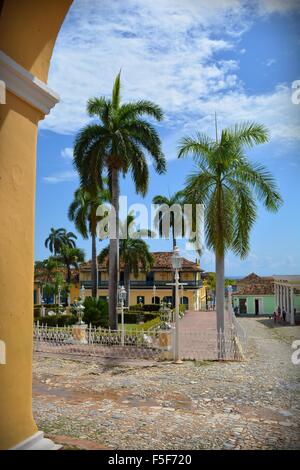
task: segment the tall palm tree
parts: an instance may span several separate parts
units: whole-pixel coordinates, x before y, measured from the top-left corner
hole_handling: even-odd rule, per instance
[[[168,197],[162,195],[158,195],[153,198],[152,203],[159,206],[156,211],[154,219],[154,225],[158,228],[160,236],[168,237],[171,231],[172,236],[172,240],[173,250],[177,246],[177,242],[176,238],[179,236],[182,236],[183,230],[184,216],[183,207],[185,202],[185,198],[184,191],[178,191],[168,198]],[[177,226],[176,221],[176,217],[173,211],[164,210],[164,207],[170,208],[173,206],[177,206],[181,208],[182,212],[182,222],[180,227]]]
[[[87,105],[88,114],[99,121],[88,125],[79,132],[76,139],[74,149],[74,163],[79,173],[82,187],[91,190],[101,184],[103,169],[107,170],[111,195],[111,202],[115,215],[115,233],[110,233],[109,270],[109,311],[110,327],[114,329],[117,327],[116,309],[117,305],[117,291],[119,280],[119,229],[118,225],[119,217],[119,174],[125,175],[130,170],[134,180],[136,191],[144,196],[148,188],[149,174],[146,155],[151,155],[155,169],[159,174],[166,171],[166,161],[161,149],[161,142],[156,129],[143,116],[148,116],[158,121],[162,121],[163,113],[159,106],[149,101],[143,100],[121,104],[120,87],[120,72],[114,82],[111,99],[103,97],[90,99]]]
[[[150,270],[154,260],[153,256],[149,251],[149,247],[145,241],[141,239],[142,237],[153,236],[153,231],[146,229],[134,230],[134,222],[135,216],[131,213],[129,213],[124,221],[119,221],[120,242],[119,251],[120,258],[123,262],[124,266],[124,285],[127,295],[126,304],[130,307],[130,274],[132,273],[137,277],[139,272],[142,271],[146,272]],[[105,247],[100,253],[97,260],[102,264],[105,260],[109,261],[109,247]]]
[[[232,128],[223,129],[219,140],[217,134],[215,140],[204,134],[198,133],[196,138],[186,137],[182,139],[179,149],[179,158],[191,154],[196,164],[196,169],[186,180],[186,195],[191,202],[204,204],[206,212],[205,223],[205,231],[207,246],[214,250],[216,262],[216,304],[219,358],[224,358],[225,349],[224,340],[224,258],[227,251],[231,249],[234,253],[242,258],[246,257],[249,251],[249,242],[250,232],[257,216],[257,210],[256,199],[260,200],[268,211],[277,211],[282,202],[277,186],[270,172],[262,165],[250,162],[245,153],[245,149],[251,148],[256,144],[261,144],[268,141],[268,131],[263,125],[252,123],[237,124]]]
[[[50,252],[54,254],[54,256],[58,255],[62,246],[65,245],[75,248],[76,246],[76,242],[77,236],[72,232],[67,232],[67,230],[63,228],[56,229],[52,227],[49,235],[45,241],[45,247],[47,248],[49,247]]]
[[[73,201],[69,207],[68,214],[69,219],[74,222],[77,230],[82,236],[86,240],[90,234],[92,241],[91,272],[92,290],[92,297],[97,298],[98,286],[98,269],[96,245],[96,238],[97,234],[96,232],[98,219],[97,214],[97,207],[109,200],[110,196],[109,190],[106,188],[101,189],[98,187],[96,192],[94,193],[80,187],[75,192]]]
[[[57,256],[57,260],[66,266],[67,272],[66,279],[66,283],[69,285],[71,282],[72,271],[71,270],[72,267],[77,268],[79,263],[84,261],[85,256],[83,250],[79,248],[74,248],[67,245],[63,245],[60,250],[60,254]]]

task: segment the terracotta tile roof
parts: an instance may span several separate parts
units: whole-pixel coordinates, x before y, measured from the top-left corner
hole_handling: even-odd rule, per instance
[[[152,252],[154,259],[154,264],[151,270],[154,271],[173,271],[172,264],[172,252]],[[182,266],[181,271],[192,271],[199,272],[203,271],[198,264],[185,258],[182,258]],[[91,269],[91,261],[87,261],[89,262],[81,263],[80,267],[80,271],[87,271]],[[99,271],[107,271],[107,262],[106,260],[98,266]],[[123,269],[124,265],[121,260],[120,264],[120,268]]]
[[[34,274],[34,282],[40,282],[45,283],[47,280],[47,272],[45,269],[39,268],[41,269],[35,269]],[[64,268],[60,268],[56,271],[57,272],[52,274],[48,280],[49,283],[54,282],[55,278],[55,274],[58,272],[62,274],[65,280],[67,274],[67,270]],[[72,274],[71,282],[76,283],[80,282],[79,281],[79,270],[74,268],[70,270]]]
[[[274,281],[273,277],[267,276],[261,277],[255,274],[256,273],[252,273],[244,278],[237,281],[236,284],[237,287],[233,295],[274,295]]]

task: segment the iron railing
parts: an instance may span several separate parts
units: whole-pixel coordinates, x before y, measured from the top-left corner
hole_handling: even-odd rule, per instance
[[[164,287],[173,282],[172,280],[168,280],[164,281],[160,280],[155,281],[151,280],[134,280],[130,281],[130,288],[138,287],[143,288],[151,287],[150,288],[155,286],[158,287]],[[201,287],[203,282],[202,280],[186,280],[188,281],[183,280],[183,282],[187,285],[184,287],[190,287],[188,288],[197,287]],[[81,288],[83,286],[88,289],[92,287],[92,282],[88,280],[83,280],[85,281],[80,281]],[[108,281],[107,281],[102,280],[98,281],[98,288],[107,288],[108,286]]]

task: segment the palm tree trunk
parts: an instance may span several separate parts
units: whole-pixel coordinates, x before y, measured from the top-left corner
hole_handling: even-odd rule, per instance
[[[128,265],[129,264],[126,264],[124,270],[124,286],[127,293],[127,296],[125,305],[128,307],[130,306],[130,269]]]
[[[97,261],[96,244],[96,236],[93,232],[92,237],[92,256],[91,271],[92,291],[92,297],[97,298],[98,296],[98,265]]]
[[[173,251],[173,253],[177,245],[177,242],[175,236],[175,228],[174,221],[173,219],[172,230],[172,235]],[[176,290],[175,286],[172,286],[172,307],[175,308],[176,301],[175,296],[176,298]],[[174,278],[173,281],[174,283]]]
[[[224,321],[224,254],[220,254],[216,253],[216,317],[217,323],[218,345],[218,359],[225,359],[225,349],[224,326],[225,328]]]
[[[115,225],[116,233],[111,235],[109,249],[109,324],[111,329],[116,330],[118,325],[117,324],[117,300],[119,280],[119,177],[117,169],[112,169],[111,181],[112,205],[115,211],[115,216],[116,220],[114,221]]]
[[[67,265],[67,283],[70,284],[71,282],[71,266],[69,265]]]

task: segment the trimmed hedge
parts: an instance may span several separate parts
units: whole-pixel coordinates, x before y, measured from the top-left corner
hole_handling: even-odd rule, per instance
[[[74,315],[52,315],[54,316],[37,317],[35,320],[42,324],[50,326],[59,326],[59,327],[72,325],[76,323],[78,320],[76,316]]]
[[[139,304],[135,305],[130,306],[129,311],[140,312],[158,312],[160,309],[160,304],[143,304],[142,306]]]
[[[157,318],[159,317],[159,312],[150,312],[134,311],[136,312],[130,311],[124,311],[124,323],[128,323],[130,324],[142,322],[146,322]],[[121,322],[121,315],[119,312],[118,318],[118,322]]]
[[[144,306],[143,310],[149,312],[158,312],[160,310],[161,306],[160,304],[144,304]]]
[[[59,306],[58,308],[57,304],[51,305],[53,304],[49,305],[47,303],[47,307],[45,307],[45,311],[46,313],[51,310],[52,311],[57,312],[59,311]],[[34,317],[35,319],[41,315],[41,305],[34,305],[34,311],[33,309]],[[62,307],[60,307],[61,311],[62,309]]]

